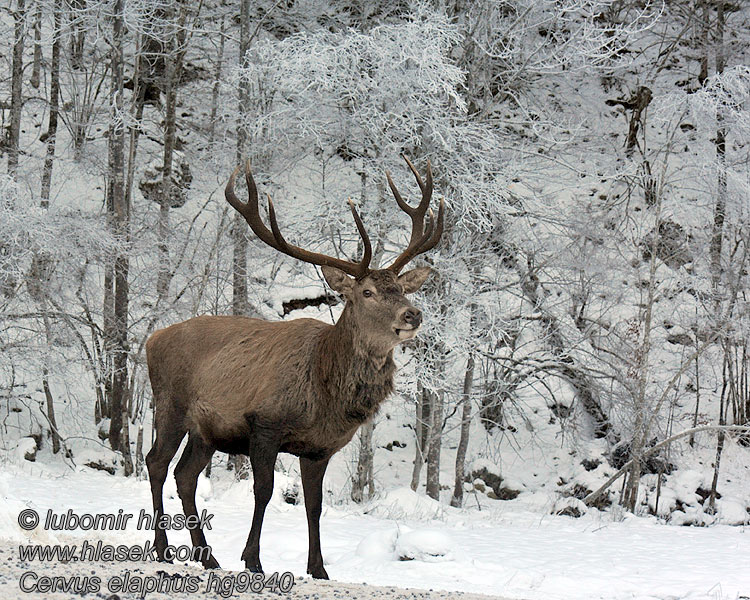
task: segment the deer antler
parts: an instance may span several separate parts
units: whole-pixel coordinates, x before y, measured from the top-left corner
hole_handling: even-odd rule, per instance
[[[404,155],[404,159],[413,173],[422,193],[422,199],[416,207],[412,207],[403,200],[391,177],[390,173],[386,171],[387,181],[399,207],[410,216],[412,223],[412,231],[408,246],[387,269],[397,273],[410,261],[418,255],[432,249],[438,242],[443,231],[444,199],[440,199],[437,221],[436,225],[433,211],[429,207],[433,190],[433,182],[430,161],[427,162],[426,175],[426,181],[423,181],[418,171],[409,159]],[[429,214],[425,228],[425,217],[429,208]]]
[[[248,189],[248,202],[244,203],[239,200],[234,191],[235,178],[241,169],[241,165],[237,167],[231,176],[225,189],[225,196],[230,205],[242,215],[254,233],[266,244],[287,255],[305,262],[318,265],[335,267],[357,278],[361,278],[369,272],[369,266],[372,255],[372,247],[363,223],[350,199],[349,204],[364,247],[364,253],[360,262],[356,263],[309,251],[289,243],[283,238],[278,225],[272,200],[268,194],[268,211],[271,230],[262,222],[259,212],[257,188],[253,178],[249,159],[245,165],[245,177]]]

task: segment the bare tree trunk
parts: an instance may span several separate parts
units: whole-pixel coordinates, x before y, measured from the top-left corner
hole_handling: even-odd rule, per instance
[[[167,241],[169,237],[169,215],[172,193],[172,182],[173,158],[176,142],[176,121],[177,89],[181,75],[185,48],[185,7],[181,5],[180,14],[176,22],[177,33],[169,40],[166,55],[165,84],[166,106],[161,197],[160,196],[159,240],[158,245],[160,260],[157,284],[157,303],[167,297],[172,271],[170,264],[169,249]]]
[[[232,311],[234,315],[247,315],[249,309],[247,279],[247,252],[248,244],[246,236],[246,225],[244,220],[238,212],[234,217],[231,231],[233,243],[233,268]],[[243,80],[239,87],[239,113],[237,131],[237,163],[242,164],[245,154],[248,134],[244,122],[249,112],[249,93],[248,84]],[[240,66],[247,67],[247,54],[249,48],[250,36],[251,0],[241,0],[240,21]],[[232,457],[236,478],[246,477],[245,456],[236,454]]]
[[[429,431],[429,438],[426,459],[427,466],[426,481],[426,492],[428,496],[439,501],[440,489],[440,463],[444,410],[444,405],[443,390],[429,391],[428,394],[431,407],[430,409],[431,415]]]
[[[143,425],[139,424],[136,443],[136,458],[135,473],[136,477],[140,477],[143,471],[144,458],[143,455]]]
[[[42,6],[40,0],[37,0],[37,4],[34,16],[34,50],[32,68],[32,74],[30,79],[30,83],[34,88],[38,88],[40,83],[40,77],[42,57],[41,36],[42,12]],[[55,29],[59,31],[59,26]]]
[[[630,512],[635,512],[637,504],[643,461],[643,454],[647,443],[651,419],[646,413],[649,408],[647,392],[650,370],[650,354],[652,339],[652,321],[656,292],[656,278],[657,256],[656,246],[659,236],[654,234],[650,251],[649,274],[647,294],[642,321],[643,332],[641,341],[637,349],[635,370],[638,378],[634,398],[635,420],[630,450],[632,459],[632,464],[628,475],[623,504]],[[659,232],[661,224],[661,190],[655,194],[655,223],[653,231]],[[649,181],[643,183],[644,192],[651,187],[650,174]]]
[[[733,406],[733,422],[738,425],[745,424],[750,424],[750,386],[748,380],[748,362],[749,360],[747,340],[742,341],[741,371],[739,389],[736,411]],[[749,438],[744,437],[742,441],[743,445],[748,445]]]
[[[234,224],[232,232],[234,246],[233,269],[233,314],[244,315],[248,313],[247,278],[247,248],[246,223],[239,214],[234,214]],[[247,82],[243,80],[239,86],[239,117],[237,129],[237,162],[241,164],[245,157],[248,135],[245,122],[250,110],[250,92]],[[250,0],[242,0],[241,5],[240,40],[240,67],[247,67],[247,53],[250,41],[250,18],[251,4]]]
[[[147,86],[154,86],[153,80],[154,76],[153,55],[145,49],[149,48],[149,39],[153,45],[159,42],[147,37],[145,43],[138,42],[136,46],[137,56],[132,80],[133,84],[133,90],[131,104],[131,113],[134,117],[131,121],[128,134],[129,139],[127,161],[127,171],[125,185],[126,202],[131,205],[132,199],[132,191],[134,183],[136,158],[144,111],[146,90]],[[146,68],[144,73],[144,64]]]
[[[22,88],[23,68],[23,53],[25,36],[26,14],[25,0],[16,0],[16,10],[12,12],[14,20],[14,41],[12,55],[11,96],[10,123],[8,135],[8,173],[15,178],[19,161],[21,118],[23,106]]]
[[[726,193],[727,189],[726,168],[726,130],[723,124],[725,114],[720,106],[716,113],[717,129],[715,140],[716,155],[718,164],[717,193],[713,214],[713,224],[710,248],[710,266],[712,287],[714,294],[714,304],[717,309],[721,300],[719,296],[722,273],[722,266],[721,261],[723,245],[723,233],[726,210]],[[720,1],[717,5],[716,44],[716,74],[722,74],[725,64],[723,43],[724,33],[724,3]]]
[[[46,366],[43,369],[42,383],[46,401],[47,418],[49,422],[53,449],[53,453],[56,454],[60,451],[60,438],[57,425],[54,408],[54,401],[49,384],[49,372]]]
[[[49,107],[49,119],[46,143],[46,154],[43,169],[41,191],[41,206],[46,209],[49,205],[52,175],[56,146],[56,138],[58,126],[60,86],[60,49],[62,0],[56,0],[54,8],[54,25],[50,84]]]
[[[104,270],[102,320],[102,348],[103,394],[99,414],[99,418],[109,418],[111,413],[112,383],[112,360],[114,344],[114,257],[108,257],[104,265]],[[110,229],[114,228],[113,215],[113,211],[111,194],[107,191],[105,202]]]
[[[360,442],[357,465],[356,471],[352,478],[352,482],[351,497],[354,502],[361,503],[365,498],[364,492],[366,487],[368,491],[367,499],[371,498],[374,494],[373,467],[374,460],[373,445],[373,437],[375,425],[374,420],[371,419],[361,426],[359,433]]]
[[[56,0],[54,11],[54,25],[50,89],[49,106],[49,121],[47,133],[45,162],[43,168],[41,187],[41,207],[47,209],[49,205],[56,141],[59,108],[60,58],[61,0]],[[53,341],[52,329],[48,313],[48,293],[49,277],[53,268],[51,256],[44,254],[35,255],[32,276],[36,278],[39,292],[38,301],[43,317],[46,344],[44,362],[42,373],[42,384],[47,404],[47,416],[50,426],[54,454],[60,451],[60,440],[54,407],[54,401],[49,380],[49,355]],[[39,21],[35,26],[41,27],[41,8],[38,8],[37,17]]]
[[[695,362],[695,376],[696,398],[694,411],[692,425],[693,428],[697,427],[700,403],[701,396],[700,395],[700,387],[701,383],[699,365],[699,355],[697,351],[698,347],[698,340],[696,337],[695,343],[696,347]],[[691,435],[689,439],[689,446],[694,447],[695,440],[694,436]]]
[[[637,137],[642,121],[644,112],[652,100],[652,93],[650,89],[641,85],[631,100],[632,115],[629,124],[629,128],[626,140],[626,155],[630,156],[637,143]],[[646,199],[648,204],[648,196]]]
[[[167,298],[172,269],[171,268],[168,242],[168,238],[170,230],[169,215],[170,207],[169,188],[171,185],[171,158],[172,150],[171,146],[165,138],[165,150],[169,149],[170,159],[164,158],[163,189],[159,204],[159,214],[158,225],[159,239],[157,243],[157,247],[159,255],[159,262],[156,287],[157,293],[157,304],[161,300]]]
[[[134,468],[130,446],[129,423],[130,425],[130,409],[132,401],[132,388],[126,384],[124,385],[126,392],[122,404],[122,426],[120,443],[124,466],[124,472],[125,476],[131,476],[134,472]]]
[[[47,256],[36,255],[34,260],[39,267],[34,274],[37,278],[40,292],[40,302],[44,325],[46,346],[44,352],[44,364],[42,370],[42,384],[46,401],[46,414],[49,425],[54,455],[60,451],[60,436],[55,414],[54,401],[49,382],[49,359],[53,340],[52,329],[48,313],[49,305],[47,295],[50,276],[52,270],[51,259]]]
[[[71,65],[74,70],[83,69],[84,65],[83,56],[84,51],[86,30],[81,23],[81,20],[75,12],[82,11],[86,6],[86,0],[68,0],[72,25],[70,33],[70,55]]]
[[[425,454],[427,449],[428,433],[429,409],[424,388],[419,383],[415,410],[416,414],[415,421],[415,456],[411,482],[410,486],[413,491],[416,491],[419,485],[421,475],[421,471],[425,460]]]
[[[125,155],[124,151],[125,133],[123,118],[124,56],[124,0],[115,0],[113,15],[113,35],[111,53],[111,116],[108,141],[108,206],[112,206],[111,225],[113,232],[120,243],[125,246],[129,243],[129,216],[130,209],[125,191]],[[122,448],[122,428],[128,426],[128,420],[122,421],[129,397],[127,386],[128,378],[127,374],[128,344],[127,340],[129,295],[128,282],[129,260],[126,247],[118,249],[114,259],[113,278],[114,288],[113,299],[112,340],[112,382],[110,404],[110,423],[109,440],[111,448],[129,454],[129,448]]]
[[[646,446],[648,436],[647,393],[647,389],[649,370],[649,361],[651,345],[651,327],[655,286],[654,280],[656,257],[653,253],[651,259],[649,294],[645,309],[645,316],[643,322],[643,338],[637,353],[637,367],[638,381],[636,394],[634,399],[635,421],[630,449],[632,463],[628,476],[623,505],[631,512],[635,512],[638,497],[640,480],[643,462],[643,453]]]
[[[460,437],[456,455],[455,470],[455,479],[453,495],[450,502],[451,506],[461,507],[463,502],[463,490],[465,475],[465,462],[469,439],[472,407],[471,400],[475,367],[475,357],[472,349],[467,360],[461,400],[462,405]],[[477,306],[473,302],[470,308],[469,338],[476,329],[476,316]]]
[[[715,313],[719,315],[719,308],[721,304],[722,276],[721,258],[723,246],[723,234],[726,209],[727,187],[726,156],[726,130],[724,126],[724,111],[720,105],[717,110],[717,131],[715,141],[718,169],[717,196],[714,211],[714,219],[711,246],[711,263],[712,285],[714,295]],[[722,74],[725,66],[724,47],[724,29],[725,23],[724,2],[717,2],[716,43],[716,74]],[[709,512],[714,513],[718,479],[725,438],[724,430],[720,430],[718,435],[714,470],[708,508]],[[724,334],[724,344],[725,364],[724,377],[728,379],[732,391],[736,390],[734,362],[731,355],[732,345]],[[726,380],[720,399],[719,425],[725,425],[726,400],[724,392],[727,384]]]
[[[731,354],[731,349],[728,343],[724,347],[724,357],[723,380],[722,390],[720,395],[719,416],[719,425],[723,427],[726,423],[725,419],[727,399],[727,393],[731,394],[733,390],[734,374],[735,376]],[[724,430],[719,430],[717,437],[717,445],[714,464],[714,470],[709,498],[709,502],[706,511],[710,514],[715,514],[716,510],[715,504],[717,495],[718,478],[725,439],[725,434]]]
[[[700,25],[702,52],[701,56],[700,71],[698,77],[698,83],[702,86],[708,77],[709,51],[710,7],[709,6],[710,0],[699,0],[702,10],[702,16]]]
[[[225,43],[225,18],[222,14],[220,28],[219,48],[215,64],[214,81],[212,92],[211,108],[209,126],[209,146],[214,142],[216,121],[219,95],[221,88],[221,82]]]

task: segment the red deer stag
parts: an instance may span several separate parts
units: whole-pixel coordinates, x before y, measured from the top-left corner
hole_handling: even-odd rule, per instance
[[[244,170],[250,199],[245,204],[235,196],[234,185],[240,166],[234,171],[225,189],[226,199],[262,241],[282,253],[321,267],[327,283],[347,301],[335,326],[310,318],[273,322],[239,316],[200,316],[152,333],[146,345],[149,374],[154,398],[156,440],[146,459],[149,473],[156,523],[164,513],[162,491],[170,462],[186,433],[189,439],[174,472],[185,516],[197,515],[195,497],[197,478],[215,451],[248,455],[253,471],[255,504],[250,533],[242,555],[247,570],[262,572],[258,549],[264,512],[272,494],[275,462],[279,451],[299,456],[309,533],[308,573],[318,579],[328,579],[321,553],[319,526],[322,500],[322,481],[330,457],[350,441],[360,425],[371,418],[393,389],[394,346],[417,335],[423,316],[404,296],[419,289],[432,270],[426,266],[398,274],[414,257],[436,246],[442,233],[444,205],[441,199],[436,221],[432,211],[427,215],[433,189],[430,165],[424,182],[412,162],[406,160],[421,190],[421,202],[414,208],[402,199],[388,172],[386,177],[399,207],[411,217],[412,227],[409,245],[387,269],[369,269],[372,247],[361,219],[350,201],[350,206],[365,252],[358,263],[308,251],[287,242],[280,232],[270,196],[268,202],[270,229],[260,219],[257,190],[248,162]],[[155,528],[155,546],[159,559],[164,561],[167,538],[164,528]],[[199,526],[190,530],[193,546],[206,546],[205,535]],[[213,556],[202,559],[205,568],[219,567]]]

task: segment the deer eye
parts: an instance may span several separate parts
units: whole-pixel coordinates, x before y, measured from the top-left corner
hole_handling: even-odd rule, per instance
[[[363,296],[367,298],[371,297],[373,294],[372,290],[366,289],[363,292]]]

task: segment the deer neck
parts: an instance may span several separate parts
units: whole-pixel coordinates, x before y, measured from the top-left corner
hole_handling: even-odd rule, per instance
[[[393,346],[384,344],[380,345],[372,341],[371,337],[366,336],[362,328],[353,316],[348,303],[331,332],[331,340],[339,347],[347,351],[345,357],[350,358],[352,362],[363,362],[379,371],[392,358]]]
[[[347,305],[335,326],[325,331],[319,347],[318,368],[322,385],[326,388],[329,397],[344,404],[343,408],[350,420],[361,422],[372,416],[380,404],[392,391],[395,369],[392,346],[377,346],[368,341],[352,317],[349,307]]]

